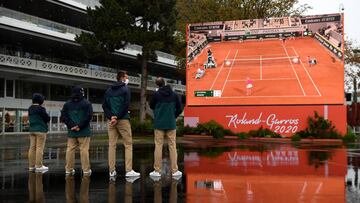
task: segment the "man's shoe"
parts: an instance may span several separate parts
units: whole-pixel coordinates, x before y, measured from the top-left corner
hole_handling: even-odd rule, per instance
[[[172,174],[173,178],[174,177],[182,176],[182,172],[178,170],[179,171],[177,171],[173,173]]]
[[[161,177],[161,174],[159,172],[153,171],[148,174],[152,177]]]
[[[68,175],[66,176],[70,175],[74,175],[75,174],[75,170],[73,169],[69,171],[65,171],[65,175]]]
[[[140,173],[136,172],[133,170],[130,171],[125,174],[126,177],[133,177],[140,176]]]
[[[39,172],[43,173],[47,171],[48,171],[49,168],[43,165],[44,166],[38,167],[35,168],[35,172]]]
[[[109,171],[109,176],[112,177],[116,177],[117,175],[117,173],[115,169],[114,171],[110,172]]]
[[[35,171],[35,167],[29,167],[28,170],[31,171]]]
[[[176,180],[174,181],[179,181],[180,180],[182,176],[172,176],[172,179]]]

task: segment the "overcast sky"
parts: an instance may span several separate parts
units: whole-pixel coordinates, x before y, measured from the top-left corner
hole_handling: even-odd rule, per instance
[[[334,13],[338,13],[339,11],[340,4],[343,4],[344,8],[345,18],[344,16],[345,21],[344,25],[345,29],[345,36],[357,42],[357,44],[360,44],[360,0],[299,0],[299,4],[309,4],[312,8],[306,14],[312,15],[313,14],[321,14]]]

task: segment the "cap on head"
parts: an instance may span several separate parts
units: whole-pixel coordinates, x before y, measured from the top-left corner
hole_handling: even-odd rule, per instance
[[[45,98],[42,94],[38,93],[34,93],[32,96],[32,103],[35,104],[39,104],[39,105],[43,104],[43,103],[45,99]]]

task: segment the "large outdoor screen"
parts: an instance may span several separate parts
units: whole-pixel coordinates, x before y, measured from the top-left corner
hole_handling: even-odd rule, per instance
[[[203,23],[189,24],[187,34],[187,105],[264,105],[287,104],[344,104],[343,26],[342,14],[322,15],[297,17],[282,17],[262,19],[236,20],[230,21]]]

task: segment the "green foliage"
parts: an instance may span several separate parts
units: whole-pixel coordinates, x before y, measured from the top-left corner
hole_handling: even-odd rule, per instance
[[[241,133],[236,133],[236,136],[240,139],[248,139],[249,137],[249,135],[248,134],[244,132],[239,132]]]
[[[202,134],[211,135],[215,138],[222,138],[226,135],[236,135],[235,133],[228,129],[224,129],[221,125],[216,122],[217,121],[212,120],[208,122],[199,124],[195,127],[184,126],[183,120],[178,120],[177,125],[177,132],[179,136],[186,134],[200,135]]]
[[[296,141],[294,142],[299,141],[301,140],[301,136],[299,134],[295,134],[291,137],[291,141]]]
[[[225,129],[223,130],[225,135],[235,136],[238,135],[229,129]]]
[[[269,129],[265,129],[261,126],[259,129],[255,130],[250,130],[248,134],[249,134],[250,137],[259,137],[276,138],[281,138],[280,134],[274,132]]]
[[[262,137],[277,138],[281,138],[280,134],[275,133],[268,129],[264,129],[261,127],[257,130],[253,130],[246,133],[245,132],[235,133],[228,129],[225,129],[219,124],[216,121],[212,120],[210,121],[205,123],[201,123],[196,126],[198,127],[193,127],[185,126],[183,125],[183,121],[178,121],[177,126],[178,124],[177,131],[178,135],[182,135],[186,134],[193,135],[200,135],[202,134],[211,135],[215,138],[223,138],[225,135],[236,136],[240,139],[246,139],[250,137]]]
[[[353,143],[357,141],[358,139],[357,135],[353,132],[351,127],[349,125],[347,129],[347,134],[343,137],[342,138],[343,142],[346,143]]]
[[[331,121],[328,120],[321,116],[320,117],[316,111],[314,113],[314,117],[308,117],[308,127],[304,130],[297,132],[296,134],[302,138],[307,138],[326,139],[340,139],[341,135],[337,132]]]
[[[156,50],[170,50],[170,47],[175,43],[174,37],[176,21],[176,9],[175,11],[176,0],[156,0],[152,1],[134,0],[100,0],[100,6],[96,6],[95,9],[88,8],[87,13],[89,17],[89,30],[93,33],[82,33],[74,39],[81,44],[84,49],[85,54],[89,57],[94,57],[103,51],[109,54],[118,49],[124,48],[128,44],[142,45],[142,51],[137,58],[141,67],[140,108],[140,114],[139,118],[141,123],[145,123],[145,115],[147,80],[148,75],[147,64],[149,60],[156,61],[157,57]]]
[[[225,134],[224,132],[224,128],[219,124],[216,121],[212,120],[211,121],[201,124],[198,125],[198,128],[202,129],[206,132],[205,133],[212,135],[215,138],[223,138]]]
[[[156,60],[156,56],[155,51],[165,48],[168,44],[173,44],[176,20],[175,0],[157,1],[127,0],[100,0],[101,7],[100,5],[93,9],[88,8],[87,12],[89,17],[89,30],[93,32],[93,35],[88,33],[83,33],[79,36],[77,36],[76,41],[83,45],[86,50],[93,51],[90,49],[99,48],[111,52],[117,49],[123,48],[127,43],[134,44],[143,46],[142,51],[142,56],[148,59]]]
[[[152,135],[153,133],[153,124],[152,120],[145,120],[145,122],[144,123],[140,123],[139,120],[139,118],[133,118],[130,120],[131,124],[132,132],[133,134],[144,135]]]

